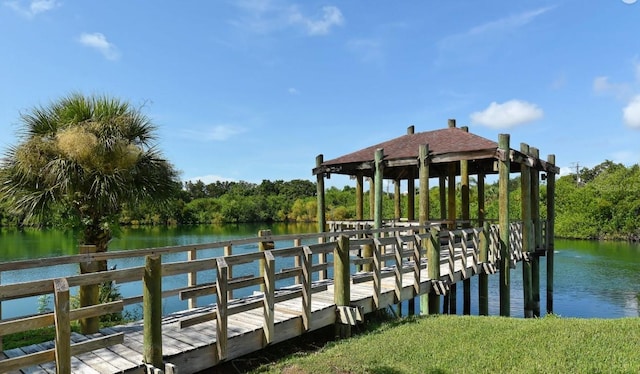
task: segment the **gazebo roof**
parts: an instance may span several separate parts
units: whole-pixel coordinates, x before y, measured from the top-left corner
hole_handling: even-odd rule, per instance
[[[421,145],[428,145],[429,151],[430,177],[447,175],[449,165],[454,162],[456,166],[456,173],[459,174],[459,161],[465,160],[469,161],[469,174],[492,174],[497,172],[494,168],[494,161],[504,157],[498,148],[498,143],[470,133],[464,129],[453,127],[431,131],[413,133],[413,126],[407,134],[324,162],[313,170],[313,174],[330,173],[353,175],[373,176],[375,152],[379,149],[383,150],[385,163],[384,172],[384,179],[404,179],[418,176],[418,167],[419,149]],[[517,168],[512,167],[512,171],[520,171],[519,165],[525,163],[534,168],[558,173],[560,171],[540,159],[511,150],[509,155],[512,163],[518,164]]]

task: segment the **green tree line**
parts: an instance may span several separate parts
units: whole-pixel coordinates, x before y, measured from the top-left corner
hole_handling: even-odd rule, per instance
[[[264,180],[259,184],[240,181],[219,181],[207,184],[202,181],[175,183],[173,197],[169,203],[159,207],[151,204],[123,204],[123,210],[119,220],[122,225],[204,224],[223,223],[268,222],[311,222],[316,220],[317,208],[316,183],[308,180],[297,179],[292,181],[274,180]],[[640,236],[640,166],[636,164],[630,167],[610,161],[606,161],[592,168],[583,168],[577,173],[559,177],[556,183],[556,233],[558,237],[589,239],[628,239],[637,240]],[[332,187],[326,189],[327,220],[350,220],[356,217],[356,192],[354,187],[346,186],[341,189]],[[485,184],[485,215],[487,219],[498,219],[498,183]],[[520,218],[520,182],[517,176],[510,179],[510,218],[516,220]],[[46,226],[63,227],[67,218],[64,209],[55,209],[39,223]],[[439,187],[430,188],[430,220],[441,220]],[[3,225],[19,225],[23,217],[6,204],[0,208]],[[393,193],[383,193],[383,218],[392,220],[395,214]],[[470,189],[470,209],[472,218],[476,218],[478,205],[476,181],[472,177]],[[546,184],[543,180],[540,189],[540,213],[543,220],[546,216]],[[370,192],[364,191],[364,219],[370,218]],[[406,217],[407,195],[401,195],[401,217]],[[462,216],[457,203],[457,217]],[[459,200],[460,190],[459,185],[456,191]]]

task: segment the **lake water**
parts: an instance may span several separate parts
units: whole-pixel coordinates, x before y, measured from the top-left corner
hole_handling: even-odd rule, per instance
[[[640,245],[632,243],[556,240],[554,303],[555,313],[563,317],[602,318],[640,317]],[[132,249],[212,242],[256,236],[259,229],[271,229],[273,235],[314,232],[316,224],[280,224],[266,225],[245,224],[241,225],[124,228],[110,244],[110,250]],[[0,229],[0,261],[56,256],[76,253],[76,235],[55,230],[28,230]],[[10,271],[0,274],[0,281],[4,284],[57,276],[56,272],[69,273],[70,269],[62,267],[50,269],[45,275],[40,269],[25,271]],[[520,265],[511,272],[511,316],[523,316],[522,293],[522,271]],[[3,318],[35,313],[39,302],[36,297],[25,300],[8,301],[2,304]],[[490,297],[489,310],[492,315],[499,315],[498,275],[490,276]],[[541,257],[541,307],[543,314],[546,304],[546,259]],[[186,304],[175,298],[165,299],[164,311],[174,311],[186,308]],[[125,297],[140,293],[135,284],[124,284],[120,290]],[[477,278],[472,279],[472,313],[477,315]],[[120,268],[141,265],[140,260],[124,260],[116,264]],[[177,276],[165,282],[175,283],[177,287],[186,285],[186,276]],[[462,312],[462,286],[458,285],[458,313]],[[257,250],[255,246],[233,248],[237,253]]]

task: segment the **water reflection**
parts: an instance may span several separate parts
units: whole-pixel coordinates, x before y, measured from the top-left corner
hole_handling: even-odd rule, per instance
[[[640,316],[640,244],[582,241],[556,240],[554,303],[556,314],[567,317],[596,318],[613,318]],[[272,229],[273,235],[314,232],[315,224],[236,225],[124,228],[110,244],[110,250],[132,249],[204,243],[256,236],[259,229]],[[57,256],[76,253],[77,235],[71,232],[27,229],[22,231],[3,228],[0,232],[0,261]],[[68,265],[49,268],[44,273],[41,268],[0,273],[0,281],[5,284],[78,273],[77,266]],[[522,271],[519,264],[511,273],[511,316],[523,316]],[[38,302],[37,297],[25,300],[8,301],[1,304],[4,318],[37,312]],[[499,314],[498,274],[490,277],[489,310],[492,315]],[[540,303],[543,315],[546,304],[546,258],[542,257],[540,263],[541,299]],[[164,289],[183,287],[186,283],[186,274],[165,278]],[[186,309],[186,303],[173,297],[164,300],[165,312]],[[120,269],[143,265],[144,259],[120,259],[110,264]],[[121,284],[121,291],[124,297],[140,294],[140,283]],[[477,315],[477,279],[472,279],[472,313]],[[257,250],[257,245],[240,245],[234,248],[234,253],[244,253]],[[254,273],[256,268],[249,264],[234,271],[236,275],[246,275]],[[198,273],[200,281],[215,281],[214,270]],[[183,261],[187,258],[185,253],[164,256],[163,261]],[[292,259],[276,262],[279,269],[293,266]],[[222,255],[222,249],[206,250],[206,256],[214,257]],[[458,288],[458,313],[462,312],[462,284]],[[202,304],[213,302],[213,297],[201,299]],[[288,280],[277,285],[284,286],[292,281]],[[279,248],[293,243],[279,243]]]

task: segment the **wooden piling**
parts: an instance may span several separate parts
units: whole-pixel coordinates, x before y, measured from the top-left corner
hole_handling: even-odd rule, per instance
[[[489,314],[489,308],[488,275],[485,271],[480,271],[478,281],[479,315],[488,316]],[[484,263],[488,262],[488,257],[490,241],[490,224],[487,222],[483,222],[483,228],[480,237],[480,245],[479,262]]]
[[[91,284],[89,285],[83,285],[79,287],[79,296],[80,306],[84,307],[96,305],[99,303],[99,284]],[[99,329],[99,317],[80,318],[80,328],[82,333],[87,334],[97,333]],[[80,262],[80,273],[85,274],[97,272],[105,268],[106,270],[106,261],[97,261],[84,262]],[[96,253],[97,249],[96,245],[81,245],[79,248],[79,253],[88,255]]]
[[[449,230],[455,230],[456,228],[456,164],[452,162],[448,166],[448,175],[447,218]],[[457,314],[457,283],[451,283],[448,295],[449,307],[448,312],[451,314]],[[455,121],[453,126],[455,128]]]
[[[429,277],[432,281],[440,282],[440,249],[439,228],[433,225],[430,229],[430,236],[427,242],[427,261],[428,267],[427,269]],[[438,314],[440,311],[440,296],[432,289],[429,294],[428,298],[429,314]]]
[[[510,134],[499,134],[499,146],[498,150],[500,155],[499,166],[499,215],[500,237],[500,253],[501,257],[499,274],[500,280],[499,290],[500,296],[500,316],[510,316],[510,250],[509,235],[510,231],[509,212],[509,184],[510,162]]]
[[[383,178],[384,166],[383,161],[384,153],[383,149],[377,149],[375,153],[375,198],[374,221],[374,228],[378,229],[382,227],[383,205],[382,203],[383,199]]]
[[[415,175],[413,170],[409,170],[409,176],[407,182],[407,218],[410,222],[415,220]]]
[[[546,284],[547,290],[546,295],[547,293],[547,314],[553,314],[553,300],[554,278],[554,250],[555,246],[554,241],[555,200],[555,174],[552,172],[547,172],[547,216],[546,239],[546,251],[547,269],[546,267],[547,280]],[[548,163],[554,166],[556,161],[555,155],[548,155]]]
[[[419,146],[419,213],[419,225],[424,228],[427,225],[429,218],[429,146],[425,144]],[[425,315],[430,314],[430,304],[436,301],[433,300],[440,298],[433,291],[429,294],[424,294],[420,296],[420,314]],[[421,244],[424,251],[428,251],[429,240],[422,240]],[[421,233],[426,233],[425,228],[421,229]],[[427,260],[429,264],[429,256],[427,253]],[[430,268],[431,264],[427,266]]]
[[[161,257],[158,255],[147,255],[146,258],[143,280],[143,354],[144,363],[151,365],[158,368],[163,367],[162,327],[162,272]]]
[[[356,176],[356,220],[361,221],[364,219],[363,212],[363,206],[364,206],[363,202],[364,198],[363,199],[364,194],[363,189],[363,180],[364,178],[362,173],[358,173]]]
[[[523,225],[522,232],[522,250],[524,255],[524,260],[522,264],[524,308],[524,318],[533,318],[532,270],[531,262],[532,252],[533,233],[531,203],[531,174],[529,166],[523,163],[521,166],[521,216]],[[520,151],[526,155],[529,153],[529,147],[526,143],[521,143]]]
[[[55,336],[55,347],[56,373],[61,374],[71,374],[71,344],[70,311],[70,298],[68,281],[64,278],[53,280],[54,286],[54,315],[56,335]]]
[[[402,216],[401,203],[401,183],[400,179],[396,179],[395,181],[394,179],[394,217],[396,221],[400,221]]]
[[[326,232],[326,206],[325,197],[324,174],[319,172],[317,175],[317,210],[318,232]],[[321,154],[316,157],[316,168],[321,167],[323,160],[323,155]]]
[[[337,306],[350,306],[350,278],[349,243],[349,237],[346,235],[341,235],[338,239],[338,244],[334,250],[334,301]],[[336,323],[336,329],[337,335],[341,337],[349,337],[351,334],[351,324],[346,324]]]
[[[460,167],[461,189],[461,212],[463,224],[463,228],[467,228],[471,227],[470,222],[470,185],[468,164],[468,160],[460,160]],[[463,280],[463,315],[471,315],[471,274],[468,278]],[[460,128],[468,133],[468,127],[464,126]],[[466,246],[463,246],[463,256],[466,256]]]
[[[533,317],[541,317],[540,309],[540,259],[538,250],[542,245],[542,230],[540,220],[540,179],[539,172],[536,168],[531,168],[531,212],[533,224],[534,236],[532,252],[533,250],[535,254],[532,258],[532,287],[533,309]],[[530,153],[535,159],[539,159],[539,149],[532,147],[530,149]]]

